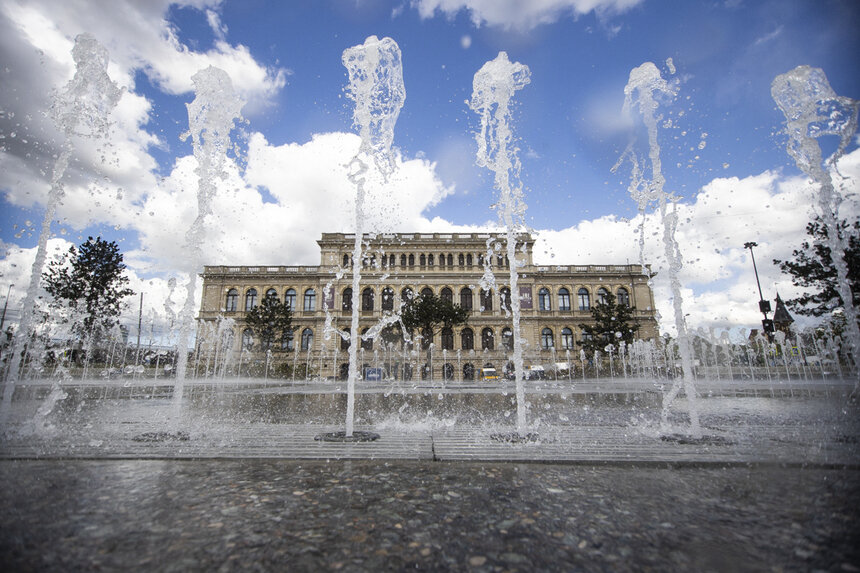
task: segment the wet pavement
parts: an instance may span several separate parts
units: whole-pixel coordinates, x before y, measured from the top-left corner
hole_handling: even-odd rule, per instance
[[[572,571],[860,571],[860,470],[763,466],[692,467],[568,464],[531,464],[412,461],[184,460],[0,460],[0,560],[6,571]]]

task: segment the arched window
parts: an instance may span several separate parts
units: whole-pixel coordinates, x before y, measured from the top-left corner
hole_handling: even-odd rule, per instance
[[[381,309],[384,311],[393,311],[394,301],[394,291],[389,287],[385,287],[382,291]]]
[[[593,338],[594,338],[592,334],[583,329],[581,335],[581,339],[582,343],[585,343],[593,340]]]
[[[444,287],[440,292],[440,298],[444,301],[451,303],[453,303],[453,292],[449,287]]]
[[[258,294],[256,289],[252,288],[246,291],[245,300],[245,311],[249,311],[257,306],[257,296]]]
[[[414,298],[414,294],[411,288],[407,287],[402,289],[401,294],[401,301],[405,303],[409,302]]]
[[[472,254],[467,254],[466,257],[466,264],[469,268],[470,267],[473,265],[473,258]]]
[[[409,267],[413,267],[415,263],[415,259],[414,254],[409,254],[408,259],[408,265]]]
[[[474,334],[471,328],[464,328],[461,332],[461,348],[464,350],[472,350],[474,347]]]
[[[461,268],[462,267],[465,265],[465,259],[463,254],[462,253],[458,255],[458,264]]]
[[[432,372],[432,368],[430,364],[425,363],[422,367],[421,372],[421,379],[423,380],[427,380],[431,379]]]
[[[597,294],[597,302],[600,304],[606,304],[608,292],[606,288],[602,287],[598,289]]]
[[[444,268],[446,265],[446,258],[444,254],[440,254],[439,257],[439,266]]]
[[[433,265],[434,267],[434,256],[432,253],[428,255],[428,266],[432,267]]]
[[[447,257],[447,263],[448,267],[453,267],[453,256],[452,254],[448,254]]]
[[[617,294],[617,299],[616,301],[618,305],[622,305],[628,307],[630,306],[630,302],[629,293],[627,289],[622,287],[618,289]]]
[[[407,265],[407,258],[406,254],[401,254],[400,259],[400,266],[402,267],[406,267]]]
[[[487,350],[494,350],[494,333],[491,328],[487,327],[482,330],[482,349]]]
[[[314,289],[310,288],[305,291],[304,296],[304,311],[315,311],[316,301],[316,295]]]
[[[288,329],[283,332],[281,340],[281,349],[285,351],[290,351],[294,350],[293,338],[293,334],[292,330]]]
[[[507,350],[513,350],[513,336],[511,328],[505,327],[502,331],[502,346]]]
[[[468,310],[472,310],[473,306],[473,295],[472,290],[468,287],[464,287],[460,292],[460,305],[463,309]]]
[[[296,292],[293,288],[289,288],[286,292],[284,302],[288,305],[291,310],[296,310]]]
[[[564,327],[561,332],[561,347],[564,349],[573,349],[574,346],[573,333],[571,329],[567,327]]]
[[[266,299],[277,301],[278,299],[277,291],[273,288],[271,288],[266,291],[265,296]]]
[[[554,338],[553,333],[551,329],[546,326],[541,332],[541,345],[542,349],[546,350],[550,349],[554,347]]]
[[[374,307],[374,292],[372,288],[368,287],[362,291],[362,302],[361,311],[373,311]]]
[[[421,333],[421,346],[422,350],[427,350],[433,342],[433,334],[432,330],[424,329]]]
[[[348,350],[351,344],[351,332],[349,328],[344,328],[344,332],[346,336],[345,337],[341,336],[340,345],[340,350]]]
[[[236,312],[238,305],[238,292],[236,288],[232,288],[228,290],[226,297],[225,310],[227,312]]]
[[[313,336],[313,332],[310,328],[306,328],[302,331],[301,338],[301,351],[307,351],[312,348],[314,335]]]
[[[481,289],[480,294],[480,303],[482,311],[493,311],[493,295],[492,290],[485,290]]]
[[[441,334],[441,345],[443,350],[454,350],[454,337],[452,328],[447,327],[442,329]]]
[[[558,309],[561,311],[570,311],[571,307],[570,306],[571,301],[570,298],[570,291],[566,288],[563,287],[558,290]]]
[[[474,380],[475,374],[475,369],[474,365],[470,363],[466,363],[463,367],[463,380]]]
[[[506,287],[502,287],[499,292],[500,292],[500,307],[502,310],[509,311],[511,310],[511,293],[510,288]]]
[[[422,267],[426,266],[426,255],[422,253],[419,257],[419,265]]]
[[[339,380],[348,380],[349,370],[349,364],[347,363],[342,363],[339,368]]]
[[[453,380],[455,370],[452,364],[446,362],[443,366],[443,380]]]
[[[547,311],[551,310],[550,291],[546,288],[541,288],[538,293],[539,305],[539,311]]]
[[[342,266],[344,267],[348,267],[349,265],[349,255],[344,253],[342,261]]]
[[[342,297],[342,311],[352,311],[352,297],[353,291],[351,287],[348,287],[343,290]]]
[[[389,267],[394,267],[396,263],[396,258],[394,254],[390,254],[389,259]]]
[[[585,288],[580,288],[577,293],[579,310],[581,311],[590,309],[590,296],[589,291]]]
[[[245,328],[242,333],[242,350],[251,350],[253,347],[253,331],[249,328]]]
[[[433,292],[431,288],[429,287],[424,287],[421,291],[421,295],[424,296],[432,296]]]
[[[373,347],[373,338],[371,337],[364,339],[369,329],[365,328],[361,330],[360,347],[366,351],[372,351]]]

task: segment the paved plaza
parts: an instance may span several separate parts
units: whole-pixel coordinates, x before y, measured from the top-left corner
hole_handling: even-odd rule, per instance
[[[702,439],[689,435],[689,413],[681,401],[670,417],[670,433],[659,427],[660,395],[651,388],[616,387],[612,393],[560,385],[528,389],[531,440],[515,443],[501,439],[515,431],[510,394],[479,388],[366,389],[357,428],[377,432],[379,440],[365,443],[330,443],[314,438],[340,428],[341,393],[327,384],[311,387],[235,384],[221,388],[190,386],[179,416],[165,388],[93,385],[88,388],[67,386],[58,394],[45,387],[21,387],[0,446],[0,563],[15,571],[238,571],[242,570],[353,571],[860,571],[860,467],[858,453],[860,409],[840,387],[813,384],[751,389],[714,385],[701,401]],[[482,425],[469,413],[490,407],[496,410]]]

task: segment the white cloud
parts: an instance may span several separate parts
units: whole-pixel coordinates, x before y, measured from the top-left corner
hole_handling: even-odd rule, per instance
[[[806,239],[805,226],[812,219],[815,188],[803,177],[785,177],[776,172],[769,171],[744,178],[717,178],[701,189],[692,202],[678,204],[679,224],[676,235],[685,265],[680,275],[685,312],[689,327],[724,328],[756,328],[761,319],[757,304],[758,292],[749,252],[742,247],[746,241],[758,242],[754,253],[765,298],[773,300],[778,292],[785,300],[801,293],[772,261],[792,258],[791,253]],[[557,231],[540,231],[534,258],[541,264],[622,264],[639,262],[638,233],[641,216],[628,221],[609,216],[582,222],[573,227]],[[662,239],[662,228],[655,213],[651,212],[645,216],[645,260],[657,274],[655,278],[655,300],[662,317],[661,326],[662,331],[674,331],[672,303]],[[860,213],[856,195],[860,185],[860,150],[856,150],[840,161],[840,172],[847,177],[843,195],[850,197],[843,205],[842,218],[857,218]],[[811,320],[801,316],[794,316],[801,326],[810,324]]]
[[[562,18],[570,16],[575,17],[592,12],[603,14],[621,13],[640,3],[642,0],[551,0],[529,1],[507,0],[412,0],[422,18],[433,18],[437,11],[451,18],[462,10],[468,11],[475,27],[485,25],[510,29],[528,30],[543,24],[550,24]]]

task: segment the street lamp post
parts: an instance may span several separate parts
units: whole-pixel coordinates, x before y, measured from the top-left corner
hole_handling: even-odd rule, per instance
[[[754,242],[746,242],[743,247],[750,250],[751,257],[753,264],[756,280],[760,296],[759,307],[763,315],[762,325],[765,332],[769,337],[774,331],[773,321],[768,318],[768,314],[771,310],[770,302],[764,299],[760,283],[754,256],[753,248],[759,245]]]

